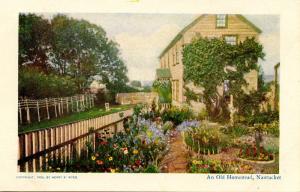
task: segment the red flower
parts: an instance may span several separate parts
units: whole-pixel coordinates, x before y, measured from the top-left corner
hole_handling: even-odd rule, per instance
[[[102,145],[106,145],[108,143],[105,141],[101,141],[100,144]]]
[[[97,160],[96,163],[99,165],[103,165],[105,163],[101,160]]]
[[[139,159],[135,161],[135,163],[138,167],[141,163],[141,159],[140,161]]]

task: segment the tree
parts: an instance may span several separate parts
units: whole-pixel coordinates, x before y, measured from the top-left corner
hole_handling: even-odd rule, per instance
[[[71,77],[74,81],[77,87],[78,93],[82,93],[96,77],[106,86],[113,98],[116,93],[126,90],[128,81],[126,65],[120,57],[118,44],[108,39],[105,32],[102,27],[92,24],[87,21],[70,18],[64,15],[57,15],[53,17],[51,21],[46,20],[39,16],[32,14],[20,14],[19,41],[19,66],[38,66],[47,74],[52,73],[59,76],[66,77]],[[28,83],[24,82],[24,85],[29,85]]]
[[[19,67],[22,68],[28,66],[36,68],[42,71],[47,72],[51,71],[51,65],[49,61],[49,55],[51,51],[51,43],[53,35],[50,24],[47,20],[41,17],[34,14],[19,14],[19,50],[18,54],[19,60]]]
[[[258,70],[258,67],[257,63],[259,58],[264,59],[263,46],[256,42],[254,38],[248,39],[236,45],[227,44],[224,40],[215,38],[210,40],[206,38],[200,38],[195,40],[184,48],[183,52],[184,78],[185,82],[193,82],[196,86],[200,86],[204,88],[203,95],[203,99],[208,111],[209,115],[213,117],[220,117],[226,113],[227,105],[223,93],[220,94],[217,90],[219,86],[223,86],[224,81],[227,80],[230,88],[228,94],[232,94],[235,100],[239,98],[243,93],[242,86],[248,85],[243,76],[251,70]]]
[[[134,80],[130,82],[130,85],[134,87],[142,87],[142,85],[140,81]]]

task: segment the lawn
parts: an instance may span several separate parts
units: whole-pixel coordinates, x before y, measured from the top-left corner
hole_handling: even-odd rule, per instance
[[[43,129],[60,125],[69,123],[98,117],[126,110],[133,107],[135,105],[118,105],[116,106],[112,106],[110,110],[109,111],[105,111],[105,110],[106,109],[102,108],[95,107],[87,111],[71,114],[70,115],[59,118],[49,120],[45,120],[40,122],[37,122],[26,125],[19,125],[18,129],[19,133],[23,133],[35,130]]]

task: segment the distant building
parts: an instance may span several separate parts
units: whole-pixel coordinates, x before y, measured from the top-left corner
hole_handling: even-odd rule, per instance
[[[94,80],[90,85],[89,89],[90,87],[90,92],[94,94],[98,93],[100,90],[104,90],[106,89],[106,85],[101,83],[98,81]]]
[[[179,33],[162,52],[159,57],[160,61],[160,68],[156,72],[156,79],[169,79],[172,83],[172,105],[180,106],[186,103],[186,98],[184,95],[184,87],[183,74],[182,51],[185,45],[189,44],[195,37],[219,38],[223,38],[228,43],[234,45],[248,38],[254,37],[258,41],[258,36],[262,31],[241,15],[209,15],[205,14],[200,16],[179,32]],[[246,92],[257,89],[258,71],[253,70],[244,76],[245,80],[250,84],[243,89]],[[191,106],[195,111],[199,111],[205,106],[201,100],[196,102],[192,101]],[[185,85],[197,93],[202,93],[204,88],[197,87],[190,83],[191,84]],[[217,90],[221,93],[223,93],[224,86],[220,86]]]

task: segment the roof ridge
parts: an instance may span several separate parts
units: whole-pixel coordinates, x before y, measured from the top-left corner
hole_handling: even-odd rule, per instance
[[[171,41],[167,46],[162,52],[159,56],[160,59],[174,44],[175,43],[181,38],[183,33],[192,27],[200,20],[205,16],[209,14],[202,14],[195,19],[189,24],[182,29]],[[250,21],[247,18],[240,14],[228,14],[231,15],[235,15],[240,19],[246,23],[254,30],[259,33],[263,32],[262,31]],[[212,14],[215,15],[217,14]]]

